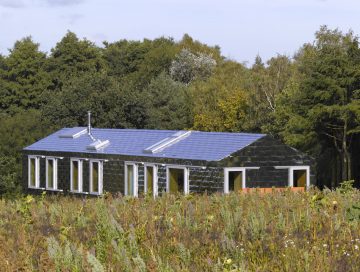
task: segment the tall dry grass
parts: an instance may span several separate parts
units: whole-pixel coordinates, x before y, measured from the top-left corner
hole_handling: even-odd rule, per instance
[[[109,195],[98,199],[82,199],[65,196],[22,197],[16,200],[0,200],[0,271],[359,271],[360,263],[360,191],[345,188],[337,191],[324,191],[312,190],[305,193],[281,192],[270,194],[245,194],[186,196],[167,195],[156,199],[146,196],[142,198],[113,197]]]

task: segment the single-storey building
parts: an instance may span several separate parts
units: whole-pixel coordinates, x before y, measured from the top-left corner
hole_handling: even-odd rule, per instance
[[[199,193],[206,192],[222,192],[226,193],[247,188],[264,187],[307,187],[314,181],[313,160],[299,151],[278,141],[271,136],[263,134],[241,133],[131,129],[102,129],[85,127],[64,128],[23,149],[23,185],[26,192],[31,193],[42,191],[59,191],[67,193],[100,195],[105,192],[118,193],[134,196],[144,193],[150,193],[155,196],[163,192]]]

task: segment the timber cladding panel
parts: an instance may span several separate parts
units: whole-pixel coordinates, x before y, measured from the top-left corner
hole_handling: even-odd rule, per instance
[[[314,159],[299,151],[286,145],[270,136],[265,136],[252,144],[239,151],[234,153],[229,157],[221,161],[220,165],[224,167],[261,167],[257,170],[246,169],[246,187],[281,187],[288,186],[288,169],[275,169],[276,166],[310,166],[310,178],[311,184],[315,184],[315,170]]]
[[[186,166],[189,173],[189,191],[193,193],[205,193],[224,192],[224,168],[229,167],[259,167],[259,169],[246,169],[246,187],[252,188],[257,187],[284,187],[288,186],[288,169],[276,169],[275,166],[310,166],[311,172],[311,183],[314,184],[315,171],[313,159],[269,136],[265,136],[244,148],[219,161],[207,161],[183,159],[175,159],[156,157],[113,155],[98,153],[85,153],[23,150],[23,187],[26,192],[38,193],[42,191],[38,189],[28,189],[28,155],[35,155],[40,156],[40,187],[45,189],[46,172],[45,168],[46,156],[51,157],[64,157],[58,160],[58,189],[63,190],[65,194],[70,191],[70,162],[71,158],[88,159],[83,161],[83,192],[89,192],[89,165],[91,159],[104,160],[103,165],[103,191],[107,192],[124,194],[124,170],[125,162],[130,162],[136,164],[138,169],[138,191],[141,195],[144,191],[144,166],[146,163],[156,165],[158,170],[157,174],[158,178],[158,191],[159,195],[166,191],[166,168],[173,166]]]
[[[58,160],[58,189],[63,190],[65,194],[70,191],[70,165],[71,159],[88,159],[82,161],[83,167],[83,192],[89,192],[89,167],[91,159],[108,160],[103,162],[103,188],[104,192],[119,193],[124,194],[125,162],[136,163],[138,170],[138,184],[139,194],[144,193],[144,163],[150,163],[156,165],[158,169],[158,191],[160,195],[166,191],[166,166],[177,165],[188,166],[190,175],[189,180],[190,188],[190,192],[212,192],[223,191],[223,172],[222,168],[206,168],[205,162],[186,160],[177,160],[171,159],[138,157],[98,154],[74,153],[34,151],[23,152],[23,179],[22,181],[25,192],[37,193],[41,192],[37,189],[32,189],[28,188],[28,155],[33,155],[51,157],[64,157]],[[46,172],[45,168],[46,158],[40,157],[40,178],[41,188],[45,188]]]
[[[223,180],[223,169],[216,167],[210,167],[205,169],[198,167],[189,167],[189,186],[190,192],[200,193],[207,192],[211,193],[218,192],[223,192],[224,183]]]

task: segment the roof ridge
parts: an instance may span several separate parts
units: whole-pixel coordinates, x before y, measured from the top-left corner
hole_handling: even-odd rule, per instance
[[[137,131],[142,132],[146,131],[163,132],[173,132],[186,131],[190,131],[193,133],[215,134],[225,134],[230,135],[228,134],[237,135],[235,134],[242,135],[252,135],[263,136],[268,135],[263,133],[245,132],[234,132],[214,131],[203,131],[187,129],[171,130],[158,129],[140,128],[141,129],[135,128],[103,128],[93,127],[92,130],[113,131]],[[87,128],[82,126],[77,126],[75,127],[65,127],[59,130],[67,129],[78,128]]]

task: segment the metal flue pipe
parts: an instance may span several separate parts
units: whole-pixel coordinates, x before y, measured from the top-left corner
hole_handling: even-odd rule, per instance
[[[91,111],[88,111],[88,135],[91,135]]]

